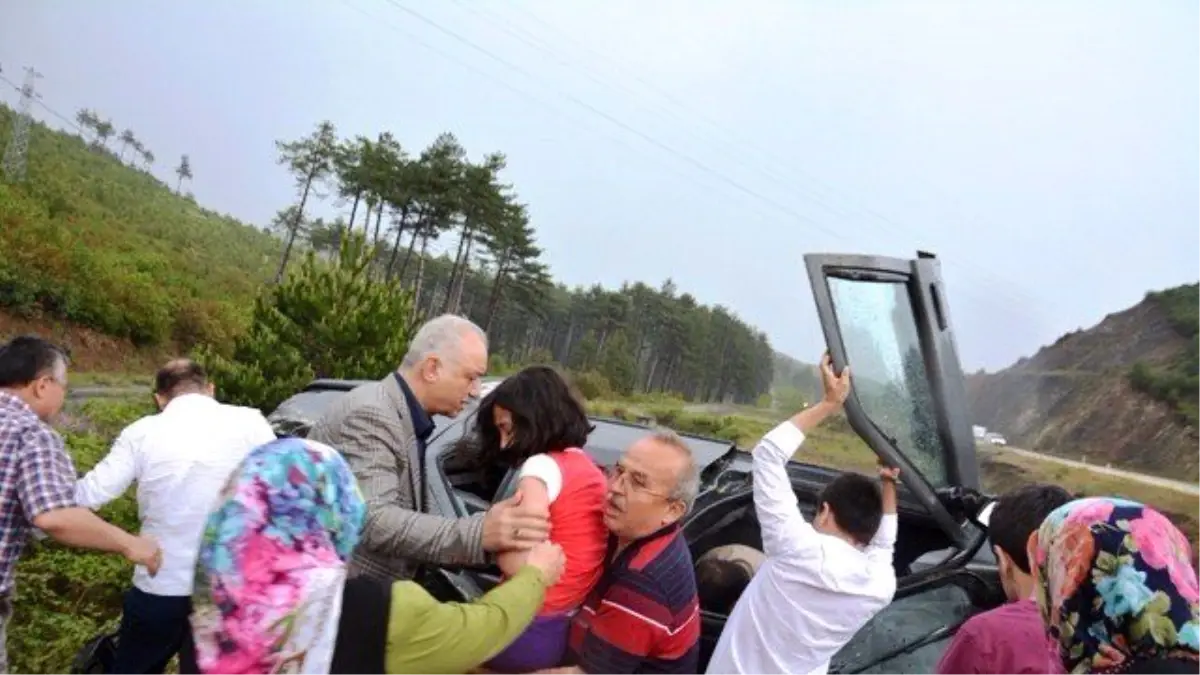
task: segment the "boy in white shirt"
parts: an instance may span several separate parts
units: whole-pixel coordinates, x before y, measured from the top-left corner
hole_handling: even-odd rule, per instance
[[[753,491],[766,559],[731,613],[709,663],[707,673],[827,673],[831,657],[872,617],[890,602],[897,586],[892,561],[897,530],[896,489],[899,469],[880,468],[881,487],[863,475],[848,473],[839,476],[822,492],[816,517],[810,525],[802,515],[785,467],[809,431],[842,406],[850,391],[849,367],[835,375],[828,353],[820,365],[824,394],[823,401],[802,411],[767,434],[753,451]]]

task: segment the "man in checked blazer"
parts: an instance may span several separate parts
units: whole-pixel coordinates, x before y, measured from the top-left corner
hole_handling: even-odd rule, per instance
[[[529,548],[548,537],[549,513],[521,505],[520,494],[492,506],[487,512],[458,520],[421,512],[428,495],[421,473],[425,444],[435,427],[431,414],[458,415],[470,397],[479,395],[480,379],[487,370],[487,340],[482,330],[468,319],[445,314],[426,323],[418,330],[399,369],[378,382],[362,385],[340,398],[313,427],[308,437],[339,450],[351,466],[368,507],[362,537],[347,572],[353,577],[363,574],[383,582],[412,578],[419,563],[446,565],[486,565],[486,552]]]

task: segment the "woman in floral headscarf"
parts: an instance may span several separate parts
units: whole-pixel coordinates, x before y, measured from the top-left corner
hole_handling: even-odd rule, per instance
[[[283,439],[256,448],[232,475],[208,521],[201,544],[191,618],[198,666],[202,672],[230,673],[325,672],[329,670],[339,623],[346,564],[357,542],[366,511],[354,477],[344,460],[328,446],[299,439]]]
[[[1072,501],[1051,513],[1030,542],[1030,554],[1038,581],[1037,601],[1051,637],[1057,641],[1064,668],[1071,673],[1196,673],[1200,668],[1200,609],[1200,583],[1190,561],[1190,546],[1185,536],[1160,513],[1139,503],[1115,498],[1089,498]]]
[[[288,437],[254,449],[232,475],[209,518],[201,543],[191,617],[198,670],[208,673],[373,673],[456,673],[476,667],[511,643],[531,622],[547,591],[560,577],[565,561],[561,547],[545,542],[533,548],[518,573],[472,603],[440,603],[412,580],[383,585],[363,576],[346,580],[346,564],[357,542],[366,511],[353,474],[343,458],[333,448],[311,441]],[[196,665],[180,662],[183,672],[192,671]]]

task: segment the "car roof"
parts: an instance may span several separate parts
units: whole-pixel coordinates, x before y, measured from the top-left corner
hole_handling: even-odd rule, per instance
[[[335,399],[361,385],[374,382],[374,380],[319,379],[312,382],[299,392],[286,400],[268,416],[273,422],[312,424]],[[586,450],[600,465],[612,465],[630,445],[654,430],[651,426],[608,417],[588,416],[595,427],[588,439]],[[736,448],[732,442],[716,438],[680,433],[680,437],[692,452],[698,468],[702,469]],[[439,428],[446,429],[456,421],[466,422],[474,411],[473,405],[461,415],[454,418],[437,415],[434,419]],[[485,378],[481,386],[480,397],[485,396],[505,378],[499,377]]]
[[[586,449],[596,462],[606,466],[614,464],[630,445],[655,430],[652,426],[606,417],[589,417],[593,422],[594,428],[588,439]],[[697,467],[703,469],[735,448],[733,443],[726,440],[681,433],[677,433],[691,451]]]

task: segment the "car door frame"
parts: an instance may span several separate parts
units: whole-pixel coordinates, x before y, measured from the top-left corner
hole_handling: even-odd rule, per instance
[[[856,281],[901,283],[905,285],[916,326],[918,339],[934,406],[933,416],[941,446],[949,484],[974,489],[979,488],[979,472],[966,397],[965,378],[960,363],[939,262],[931,253],[919,252],[914,259],[855,254],[805,254],[804,260],[821,328],[835,369],[839,371],[846,367],[848,359],[829,279],[834,277]],[[934,487],[905,454],[872,420],[853,390],[844,407],[849,425],[885,463],[901,468],[901,478],[917,501],[921,503],[957,546],[967,547],[969,538],[960,521],[941,502]]]

